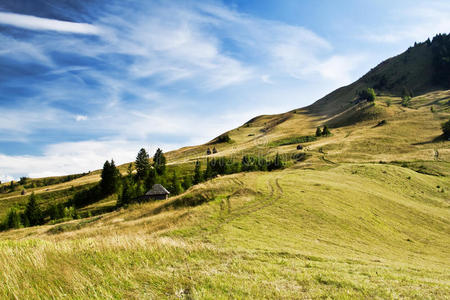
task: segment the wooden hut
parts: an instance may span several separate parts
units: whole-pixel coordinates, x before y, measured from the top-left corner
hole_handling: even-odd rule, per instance
[[[143,197],[144,199],[148,201],[151,200],[163,200],[167,199],[170,193],[167,189],[166,189],[160,184],[155,184]]]

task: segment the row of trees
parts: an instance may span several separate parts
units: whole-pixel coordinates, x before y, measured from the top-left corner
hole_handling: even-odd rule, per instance
[[[39,198],[33,192],[30,196],[27,204],[24,211],[22,212],[15,208],[11,208],[7,215],[5,220],[1,227],[5,229],[25,227],[39,225],[43,223],[44,218],[43,213],[39,206],[37,202]]]
[[[83,207],[115,194],[118,195],[117,207],[125,206],[134,202],[138,202],[142,195],[156,183],[162,184],[174,195],[180,194],[191,186],[221,175],[250,171],[269,171],[284,168],[285,160],[278,153],[272,160],[257,156],[245,155],[239,162],[225,157],[208,159],[204,171],[200,161],[195,162],[193,173],[180,176],[177,171],[173,170],[168,174],[166,166],[166,159],[161,149],[157,149],[152,161],[145,149],[141,149],[138,154],[134,163],[129,165],[126,176],[121,175],[113,160],[104,162],[100,183],[92,185],[88,188],[76,193],[66,202],[52,205],[43,211],[38,204],[40,198],[34,193],[30,195],[25,211],[21,212],[15,208],[11,209],[2,225],[3,229],[41,225],[46,220],[61,220],[79,218],[77,208]]]

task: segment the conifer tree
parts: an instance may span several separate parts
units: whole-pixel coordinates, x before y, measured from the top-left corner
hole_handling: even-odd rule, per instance
[[[315,137],[320,137],[322,135],[322,131],[321,131],[320,127],[317,127],[315,135],[317,136]]]
[[[20,228],[22,224],[21,223],[21,219],[19,214],[15,208],[12,208],[9,212],[7,216],[6,225],[7,228]]]
[[[194,175],[193,183],[196,184],[197,184],[203,181],[201,170],[201,165],[200,161],[197,160],[195,164]]]
[[[100,184],[103,195],[110,195],[116,192],[118,188],[119,184],[120,174],[113,160],[110,161],[112,162],[106,161],[104,164],[101,175],[101,180]]]
[[[158,148],[153,158],[153,164],[156,171],[159,176],[164,175],[166,170],[166,159],[164,155],[162,150],[159,148]]]
[[[182,186],[184,190],[186,190],[190,188],[193,184],[192,183],[192,176],[188,175],[183,179]]]
[[[207,180],[212,178],[213,176],[213,172],[210,160],[208,159],[207,161],[206,168],[204,172],[204,177],[203,175],[204,180]]]
[[[327,125],[324,125],[323,127],[322,134],[323,136],[327,136],[331,134],[331,133],[328,128]]]
[[[135,187],[131,177],[126,177],[123,181],[122,187],[122,191],[119,197],[117,204],[118,207],[126,206],[126,205],[130,204],[135,197]]]
[[[147,190],[151,189],[156,182],[157,176],[157,174],[155,168],[150,168],[146,177],[145,182],[145,187]]]
[[[183,188],[181,185],[181,183],[177,174],[175,170],[173,172],[171,185],[172,193],[175,195],[181,194],[183,192]]]
[[[149,155],[148,154],[144,148],[141,148],[136,158],[135,164],[136,170],[136,175],[138,179],[144,179],[147,174],[149,169],[150,169]]]
[[[26,206],[26,208],[24,214],[30,226],[40,225],[42,222],[42,213],[37,203],[37,196],[33,193],[32,193]]]

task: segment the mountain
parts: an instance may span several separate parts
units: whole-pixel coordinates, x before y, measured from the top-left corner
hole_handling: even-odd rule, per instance
[[[359,91],[369,88],[374,88],[380,95],[398,96],[402,96],[406,94],[413,96],[418,96],[433,91],[450,89],[450,55],[450,35],[443,34],[435,36],[432,41],[428,40],[422,43],[417,43],[401,54],[384,61],[367,73],[354,83],[336,90],[317,101],[307,108],[310,113],[330,116],[343,111],[348,108],[357,97]]]
[[[165,200],[131,205],[116,210],[117,194],[75,209],[69,217],[49,221],[44,225],[0,232],[0,283],[0,298],[104,298],[183,298],[187,299],[236,298],[418,298],[446,299],[450,283],[448,272],[450,265],[450,141],[442,138],[441,124],[450,118],[450,91],[448,85],[447,35],[440,35],[380,64],[354,83],[333,92],[309,106],[281,114],[258,116],[203,145],[186,147],[166,153],[168,174],[176,171],[182,176],[192,176],[195,162],[200,160],[204,170],[207,162],[224,157],[241,161],[243,154],[271,160],[278,155],[287,160],[283,170],[244,172],[222,175],[190,187],[183,193]],[[23,211],[31,191],[41,197],[38,203],[44,210],[55,204],[63,204],[77,192],[93,187],[100,179],[100,171],[67,178],[30,179],[27,183],[27,195],[21,195],[20,186],[15,191],[0,194],[0,218],[12,207]],[[378,95],[373,102],[361,99],[358,92],[373,87]],[[315,137],[316,128],[329,125],[331,135]],[[207,154],[207,148],[216,148],[217,153]],[[128,165],[118,168],[125,176]]]

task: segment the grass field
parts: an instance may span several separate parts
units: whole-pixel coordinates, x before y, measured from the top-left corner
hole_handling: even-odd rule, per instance
[[[450,294],[450,251],[448,247],[450,240],[450,181],[448,177],[422,174],[401,166],[381,164],[345,164],[329,168],[313,170],[292,169],[268,173],[244,173],[222,177],[194,187],[183,195],[161,202],[145,204],[87,219],[1,233],[0,250],[1,280],[0,295],[5,298],[129,298],[140,299],[144,297],[157,298],[315,298],[319,297],[346,298],[431,298],[444,299]]]

